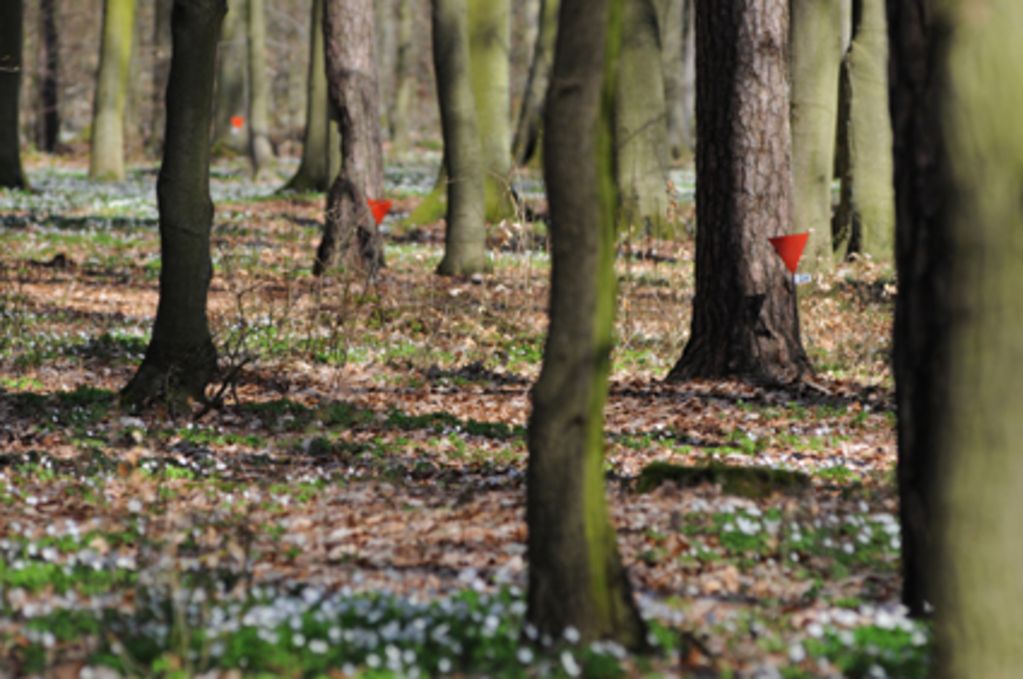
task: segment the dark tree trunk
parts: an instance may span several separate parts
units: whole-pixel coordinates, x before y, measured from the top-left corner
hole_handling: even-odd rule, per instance
[[[375,56],[374,12],[371,0],[326,0],[324,28],[326,51],[326,68],[331,101],[338,113],[341,138],[342,168],[328,195],[325,230],[317,253],[314,271],[319,276],[340,254],[346,265],[372,277],[383,264],[383,242],[366,200],[383,197],[383,163]]]
[[[697,79],[697,195],[696,284],[691,335],[682,356],[669,375],[669,379],[737,377],[765,383],[789,383],[811,372],[800,338],[797,303],[793,281],[769,243],[769,237],[783,235],[790,225],[791,170],[788,84],[787,80],[788,0],[696,0]]]
[[[574,627],[585,641],[609,637],[635,649],[645,643],[644,625],[633,602],[628,579],[617,551],[615,533],[608,516],[603,478],[603,416],[609,370],[615,300],[616,199],[613,190],[612,105],[622,21],[621,0],[562,0],[559,35],[544,125],[544,166],[551,212],[552,274],[549,329],[542,371],[534,390],[528,437],[529,451],[527,507],[529,570],[528,619],[542,633],[558,639],[567,627]]]
[[[48,153],[53,153],[57,150],[60,128],[60,116],[58,94],[59,50],[56,11],[56,0],[40,0],[40,24],[42,51],[39,97],[40,119],[38,142],[40,149]]]
[[[164,96],[166,92],[171,56],[171,28],[170,24],[173,0],[155,0],[154,7],[153,44],[153,63],[152,114],[147,145],[152,152],[162,153],[163,142],[162,137],[165,126],[165,117]]]
[[[207,323],[207,294],[212,272],[210,245],[213,205],[209,194],[210,128],[217,43],[227,6],[225,0],[175,0],[172,17],[173,55],[166,98],[167,120],[165,151],[157,185],[160,220],[161,252],[160,297],[151,340],[141,367],[122,393],[122,401],[137,409],[157,400],[179,405],[189,398],[200,398],[216,370],[216,353]]]
[[[559,0],[540,0],[537,35],[513,140],[513,157],[516,164],[521,165],[527,164],[536,151],[540,137],[544,105],[549,84],[557,27]]]
[[[23,0],[8,0],[0,4],[0,187],[21,188],[27,186],[20,158],[19,113],[19,103],[22,68],[23,28]]]

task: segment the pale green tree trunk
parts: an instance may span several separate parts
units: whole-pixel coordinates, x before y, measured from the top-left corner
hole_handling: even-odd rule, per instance
[[[466,0],[432,0],[433,51],[445,147],[444,157],[447,180],[447,205],[445,253],[437,272],[443,275],[465,275],[483,270],[486,265],[485,243],[483,154],[476,119],[476,109],[470,80],[468,32],[468,12]]]
[[[559,33],[544,126],[544,172],[550,204],[552,247],[550,321],[541,374],[534,388],[528,435],[527,509],[529,570],[527,619],[542,633],[559,640],[567,627],[575,628],[585,642],[608,637],[635,649],[645,644],[644,626],[633,601],[628,579],[617,550],[615,531],[608,515],[604,486],[603,427],[615,311],[616,279],[614,269],[617,209],[613,178],[612,104],[622,31],[622,0],[562,0]]]
[[[119,180],[124,178],[124,124],[134,28],[135,0],[105,0],[104,4],[99,64],[93,111],[90,177],[99,180]]]
[[[223,22],[223,29],[218,49],[213,120],[213,154],[218,155],[230,155],[247,153],[249,146],[248,96],[247,69],[248,58],[246,32],[248,0],[229,0],[227,14]],[[232,119],[240,118],[244,121],[241,127],[232,126]]]
[[[249,95],[248,104],[249,112],[248,119],[250,131],[249,138],[249,154],[254,177],[258,177],[262,171],[266,170],[274,159],[274,151],[269,137],[270,117],[269,113],[270,98],[266,58],[266,22],[264,0],[248,0],[247,30],[248,38],[248,69]]]
[[[623,220],[627,226],[640,228],[644,233],[662,235],[668,203],[667,185],[668,151],[665,94],[658,13],[654,0],[623,0],[624,24],[620,60],[621,75],[617,85],[615,115],[616,177]]]
[[[832,178],[834,173],[836,132],[838,117],[839,77],[844,50],[842,34],[843,3],[834,0],[790,0],[791,23],[790,44],[791,74],[791,111],[793,170],[793,197],[792,232],[810,231],[810,237],[803,261],[805,270],[824,272],[832,270],[834,261],[832,235]]]
[[[509,30],[510,26],[510,0],[468,0],[469,22],[470,71],[484,161],[486,201],[486,217],[488,221],[499,221],[514,214],[514,203],[510,186],[512,165],[511,154]]]
[[[21,0],[11,0],[0,4],[0,187],[13,188],[22,188],[27,185],[22,167],[20,153],[19,116],[19,105],[22,69],[23,31],[23,5]]]
[[[292,191],[327,191],[340,169],[340,141],[337,135],[336,121],[332,119],[327,86],[323,37],[324,0],[313,0],[310,24],[310,46],[307,91],[306,125],[303,140],[303,150],[299,167],[295,174],[283,188]]]
[[[179,405],[191,398],[202,398],[206,384],[214,377],[217,359],[207,320],[207,293],[212,274],[210,247],[213,207],[209,194],[210,126],[217,41],[226,8],[225,0],[175,0],[172,17],[173,53],[166,99],[167,121],[163,161],[157,184],[160,220],[161,262],[159,302],[151,338],[142,366],[121,393],[123,403],[138,410],[156,401]]]
[[[917,570],[906,575],[934,607],[936,641],[931,677],[1018,677],[1023,663],[1023,542],[1020,525],[1023,481],[1023,343],[1019,342],[1023,327],[1023,200],[1023,135],[1018,122],[1023,81],[1022,4],[1014,0],[926,0],[922,2],[889,1],[891,34],[898,226],[899,297],[897,303],[896,348],[899,407],[900,502],[904,507],[904,541],[921,551],[912,558]]]
[[[842,204],[839,209],[840,221],[836,230],[841,234],[848,234],[848,251],[871,255],[875,260],[890,261],[894,254],[894,205],[892,137],[888,95],[888,40],[885,15],[885,0],[852,0],[852,35],[842,74],[842,84],[848,107],[847,118],[844,122],[846,154],[843,177]]]
[[[543,111],[548,87],[557,31],[558,12],[560,4],[559,0],[540,0],[536,39],[513,141],[513,157],[516,164],[525,165],[533,156],[539,145],[542,125]]]
[[[666,136],[670,157],[677,160],[689,153],[692,139],[687,128],[691,116],[685,107],[692,104],[692,100],[685,97],[688,53],[691,48],[691,0],[658,0],[660,21],[659,21],[666,116]]]
[[[389,118],[392,148],[399,153],[408,149],[411,142],[411,116],[416,84],[413,71],[415,55],[414,46],[415,17],[411,0],[397,0],[397,28],[394,93]]]

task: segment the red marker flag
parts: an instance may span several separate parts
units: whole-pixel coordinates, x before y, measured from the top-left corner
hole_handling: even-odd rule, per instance
[[[783,261],[790,273],[795,274],[809,237],[809,232],[782,236],[770,238],[769,241]]]
[[[390,200],[382,200],[368,199],[367,202],[369,206],[377,225],[381,224],[384,219],[392,208],[393,202]]]
[[[232,128],[236,129],[240,129],[244,126],[245,120],[244,116],[239,115],[235,115],[230,118],[230,124]]]

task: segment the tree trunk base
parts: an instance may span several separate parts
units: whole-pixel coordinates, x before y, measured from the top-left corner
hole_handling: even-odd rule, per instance
[[[323,237],[318,248],[313,270],[314,275],[319,276],[341,255],[346,264],[372,278],[384,265],[382,240],[365,196],[355,183],[345,177],[339,177],[331,187]]]
[[[132,411],[140,411],[159,404],[166,405],[172,412],[187,411],[189,401],[202,401],[205,397],[205,388],[215,377],[217,370],[217,351],[210,341],[202,345],[188,349],[181,348],[169,349],[154,343],[150,345],[143,363],[130,381],[122,390],[119,397],[121,405]]]

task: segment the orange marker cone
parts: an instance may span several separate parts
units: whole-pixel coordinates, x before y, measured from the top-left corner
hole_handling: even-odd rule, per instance
[[[809,232],[782,236],[770,238],[769,241],[783,261],[790,273],[795,274],[809,237]]]
[[[368,199],[367,201],[377,225],[381,224],[384,219],[391,209],[393,204],[391,200],[386,199],[382,200]]]

